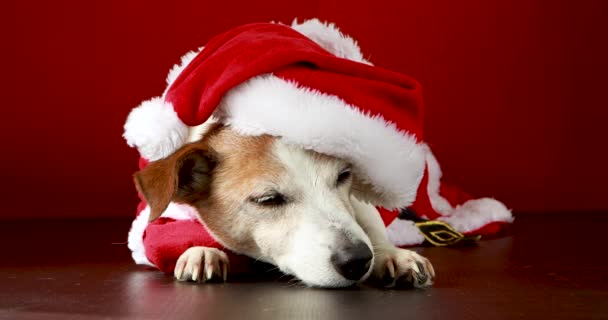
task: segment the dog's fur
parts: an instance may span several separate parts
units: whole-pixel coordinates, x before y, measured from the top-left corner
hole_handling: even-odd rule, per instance
[[[158,218],[171,202],[190,204],[197,209],[202,223],[228,249],[275,265],[284,272],[295,276],[308,285],[326,287],[344,287],[363,281],[371,276],[384,280],[387,286],[404,283],[420,287],[431,285],[435,274],[428,260],[411,251],[394,247],[387,239],[385,228],[377,211],[374,207],[355,198],[351,193],[359,184],[357,177],[350,173],[349,164],[344,161],[284,143],[280,138],[268,136],[244,136],[223,125],[215,125],[200,139],[186,145],[167,158],[152,162],[135,176],[136,187],[143,194],[151,208],[150,220]],[[194,247],[184,251],[177,263],[174,276],[179,280],[205,281],[217,275],[226,279],[228,257],[220,250],[202,247]],[[350,280],[341,275],[332,263],[332,256],[361,241],[374,253],[366,273],[360,279]]]

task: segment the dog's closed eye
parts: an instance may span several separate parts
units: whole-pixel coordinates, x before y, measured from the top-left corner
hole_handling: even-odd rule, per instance
[[[270,207],[279,206],[283,205],[287,203],[287,200],[285,196],[277,192],[273,192],[257,197],[251,197],[249,200],[255,204],[262,206],[266,206]]]
[[[340,172],[337,178],[336,185],[338,187],[345,183],[351,176],[351,168],[349,167],[347,167]]]

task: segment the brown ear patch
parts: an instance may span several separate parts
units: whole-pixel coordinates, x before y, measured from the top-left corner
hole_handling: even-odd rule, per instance
[[[143,195],[151,210],[150,214],[149,221],[153,221],[161,215],[167,207],[172,198],[175,191],[176,180],[173,174],[172,166],[168,159],[162,159],[157,161],[151,162],[142,170],[134,174],[134,180],[137,190]]]
[[[167,158],[151,162],[142,170],[134,174],[134,180],[137,190],[143,195],[151,209],[149,221],[152,221],[159,217],[166,209],[171,201],[186,203],[194,203],[203,199],[208,196],[211,182],[211,173],[215,165],[215,159],[201,142],[186,145]]]

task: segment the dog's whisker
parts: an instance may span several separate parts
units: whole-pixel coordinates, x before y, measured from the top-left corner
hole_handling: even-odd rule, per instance
[[[274,280],[277,282],[286,277],[291,277],[291,275],[284,273],[281,275],[276,279]],[[288,282],[289,283],[297,280],[298,281],[300,280],[292,277]]]
[[[272,272],[280,269],[278,267],[274,267],[272,268],[271,268],[265,271],[266,272]]]
[[[288,285],[286,286],[289,288],[296,288],[305,286],[305,285],[302,280],[296,279],[294,278],[287,282]]]

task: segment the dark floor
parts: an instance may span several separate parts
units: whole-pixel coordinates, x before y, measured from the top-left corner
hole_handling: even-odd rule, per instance
[[[125,242],[129,220],[111,220],[0,222],[0,240],[3,252],[0,261],[0,319],[98,319],[113,318],[136,319],[228,319],[235,318],[258,319],[371,319],[375,320],[418,319],[608,319],[608,213],[578,218],[574,215],[539,215],[518,217],[511,237],[483,241],[476,247],[454,248],[423,248],[417,250],[432,261],[438,274],[435,286],[425,290],[381,290],[370,288],[331,290],[303,288],[282,280],[276,281],[277,275],[223,284],[200,285],[174,282],[172,278],[153,270],[136,266],[132,263]]]

